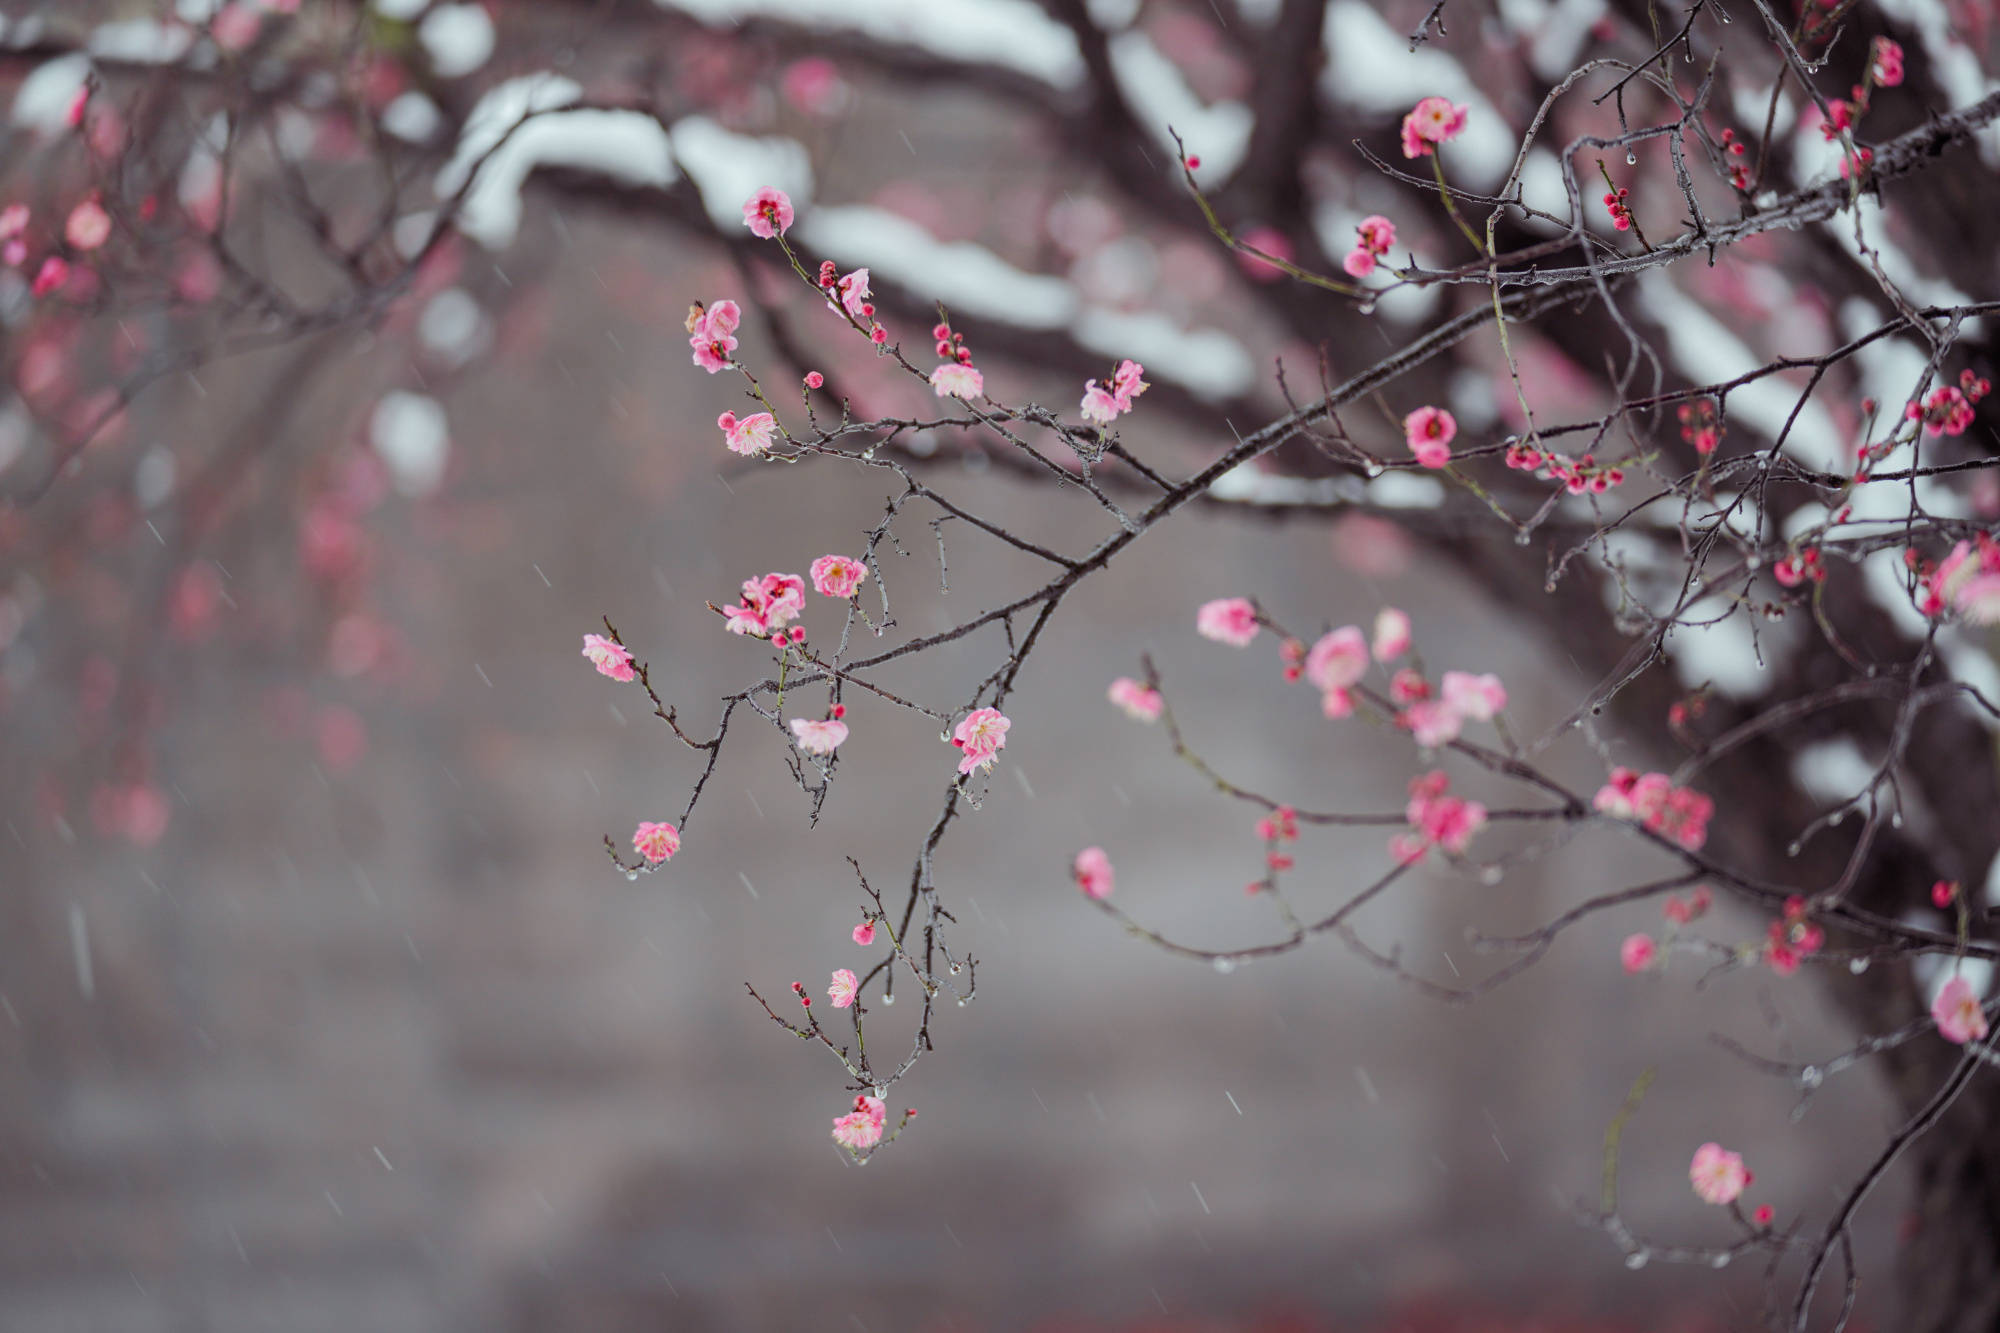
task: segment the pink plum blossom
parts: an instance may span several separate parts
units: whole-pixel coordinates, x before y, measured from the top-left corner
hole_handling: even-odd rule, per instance
[[[872,317],[873,309],[869,302],[872,292],[870,286],[870,273],[868,268],[862,267],[838,279],[832,288],[832,294],[838,302],[837,308],[831,301],[828,308],[839,310],[843,308],[854,320],[859,321]]]
[[[1426,406],[1409,413],[1404,422],[1406,441],[1417,461],[1424,467],[1435,469],[1446,467],[1451,457],[1449,446],[1456,433],[1456,423],[1449,411],[1431,406]]]
[[[1358,246],[1344,256],[1342,262],[1343,270],[1350,276],[1358,279],[1370,276],[1377,266],[1377,256]]]
[[[852,1006],[856,998],[858,980],[855,973],[849,969],[843,968],[832,971],[828,994],[834,1008],[846,1008]]]
[[[1133,409],[1134,400],[1150,386],[1142,379],[1143,366],[1127,358],[1122,361],[1106,384],[1101,386],[1095,379],[1087,381],[1081,409],[1084,420],[1098,426],[1106,426],[1117,417]]]
[[[768,412],[760,412],[738,419],[733,412],[725,412],[717,419],[717,425],[725,434],[726,445],[733,452],[747,457],[766,453],[772,445],[777,426],[774,416]]]
[[[873,943],[877,929],[876,924],[873,920],[865,920],[853,928],[851,935],[853,940],[857,945],[865,947]]]
[[[885,1105],[881,1099],[865,1095],[860,1095],[855,1098],[854,1110],[833,1120],[832,1136],[836,1143],[852,1152],[866,1151],[881,1141],[886,1119]]]
[[[814,588],[824,596],[844,599],[852,597],[867,576],[867,566],[862,562],[835,553],[818,557],[812,564],[809,571]]]
[[[601,635],[589,634],[584,636],[582,654],[589,658],[599,673],[622,683],[631,681],[635,678],[632,653],[622,645]]]
[[[1073,864],[1073,876],[1082,892],[1091,899],[1102,900],[1112,893],[1115,878],[1113,867],[1107,854],[1101,847],[1091,846],[1078,853]]]
[[[771,187],[760,188],[742,207],[743,222],[755,236],[766,240],[784,234],[794,222],[794,210],[790,200],[784,192]]]
[[[1197,612],[1197,630],[1203,637],[1237,647],[1247,646],[1257,635],[1260,629],[1255,606],[1247,599],[1238,597],[1213,600],[1202,605]]]
[[[1594,796],[1592,808],[1618,818],[1638,821],[1648,830],[1671,839],[1688,850],[1699,850],[1705,843],[1708,822],[1713,812],[1713,799],[1690,788],[1674,787],[1666,773],[1640,774],[1626,767],[1613,768],[1609,781]]]
[[[1404,155],[1411,159],[1432,154],[1436,147],[1456,137],[1463,130],[1467,117],[1467,106],[1453,104],[1445,97],[1429,96],[1420,100],[1402,122],[1401,135]]]
[[[1694,1152],[1690,1168],[1690,1179],[1695,1192],[1704,1202],[1715,1205],[1726,1205],[1735,1201],[1754,1178],[1744,1165],[1740,1154],[1722,1149],[1716,1142],[1706,1142]]]
[[[698,305],[692,311],[686,325],[690,338],[694,364],[713,374],[731,365],[729,355],[739,344],[733,335],[740,323],[740,309],[734,301],[723,300],[705,308]]]
[[[1390,845],[1391,854],[1404,864],[1420,860],[1433,846],[1453,855],[1462,854],[1471,840],[1487,823],[1485,806],[1449,794],[1449,776],[1439,769],[1411,780],[1409,787],[1410,799],[1405,813],[1412,832],[1394,837]]]
[[[1379,261],[1395,243],[1395,228],[1393,222],[1380,215],[1371,215],[1356,226],[1357,240],[1355,247],[1343,258],[1343,268],[1352,277],[1361,278],[1371,275]]]
[[[951,744],[964,751],[957,771],[962,775],[971,773],[975,768],[990,768],[996,761],[998,751],[1004,747],[1011,721],[996,709],[988,707],[974,710],[959,722],[953,733]]]
[[[1649,969],[1653,964],[1657,955],[1657,947],[1653,937],[1643,933],[1636,933],[1627,937],[1620,946],[1620,959],[1625,972],[1636,974]]]
[[[1359,682],[1366,673],[1370,661],[1367,642],[1360,628],[1350,625],[1333,630],[1316,641],[1306,656],[1304,666],[1306,678],[1322,692],[1344,691]]]
[[[1964,1045],[1972,1041],[1982,1041],[1988,1036],[1989,1026],[1976,991],[1963,976],[1955,974],[1940,987],[1931,1005],[1931,1014],[1942,1036],[1953,1044]]]
[[[983,374],[971,365],[954,362],[938,365],[930,374],[929,381],[937,397],[949,396],[969,400],[983,394]]]
[[[108,240],[112,227],[111,217],[94,196],[77,205],[70,213],[65,224],[65,238],[74,249],[86,252],[99,248]]]
[[[804,605],[804,581],[795,575],[772,572],[757,579],[747,580],[741,585],[743,601],[722,607],[728,632],[762,637],[785,626],[802,614]]]
[[[29,206],[19,203],[13,203],[0,210],[0,240],[11,240],[21,235],[25,230],[31,216]]]
[[[830,718],[821,720],[792,719],[789,724],[800,750],[817,755],[829,755],[848,737],[849,729],[843,721]]]
[[[681,842],[679,832],[674,824],[663,822],[642,822],[637,825],[632,841],[634,848],[650,864],[656,864],[671,859],[679,849]]]
[[[1119,677],[1112,682],[1107,692],[1108,698],[1133,719],[1148,723],[1156,722],[1163,710],[1164,703],[1160,692],[1128,677]]]
[[[70,277],[70,267],[67,261],[58,255],[50,255],[45,259],[32,283],[32,294],[36,297],[42,297],[60,288]]]
[[[1410,731],[1417,744],[1424,749],[1434,749],[1458,738],[1462,730],[1464,719],[1463,715],[1442,700],[1421,700],[1411,704],[1399,717],[1399,722]]]
[[[1374,623],[1371,647],[1373,656],[1378,662],[1387,663],[1408,652],[1412,643],[1411,623],[1407,614],[1397,608],[1385,608],[1378,613]]]
[[[1442,677],[1440,691],[1445,704],[1467,720],[1489,722],[1506,706],[1507,694],[1498,677],[1490,673],[1476,676],[1464,672],[1446,671]]]

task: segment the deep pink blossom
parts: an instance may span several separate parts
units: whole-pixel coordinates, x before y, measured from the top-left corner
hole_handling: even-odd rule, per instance
[[[876,923],[872,920],[865,920],[853,928],[850,936],[857,945],[865,947],[873,943],[877,928]]]
[[[937,366],[929,375],[929,381],[937,397],[949,396],[969,400],[983,395],[983,374],[969,364],[951,362]]]
[[[633,656],[625,647],[602,635],[586,634],[583,639],[582,655],[589,658],[599,673],[619,682],[629,682],[634,679]]]
[[[969,774],[976,768],[990,768],[996,760],[998,751],[1004,747],[1011,721],[997,710],[989,707],[974,710],[961,720],[953,732],[952,743],[963,752],[958,768],[960,774]]]
[[[1132,718],[1147,723],[1156,722],[1163,710],[1164,702],[1160,692],[1128,677],[1119,677],[1112,682],[1107,692],[1108,698]]]
[[[1932,1003],[1931,1012],[1941,1035],[1954,1044],[1964,1045],[1972,1041],[1983,1041],[1989,1033],[1989,1026],[1977,993],[1963,976],[1955,974],[1940,987]]]
[[[1197,612],[1197,630],[1203,637],[1239,647],[1245,646],[1257,636],[1260,628],[1255,607],[1249,600],[1239,597],[1213,600],[1202,605]]]
[[[771,412],[760,412],[738,419],[733,412],[725,412],[717,419],[717,425],[725,434],[726,445],[731,451],[744,456],[753,456],[767,452],[773,443],[777,425]]]
[[[833,718],[819,720],[805,719],[792,719],[789,724],[799,749],[815,755],[829,755],[848,737],[849,729],[844,722]]]
[[[1456,422],[1448,411],[1432,406],[1425,406],[1412,412],[1405,417],[1404,428],[1408,445],[1418,462],[1424,467],[1435,469],[1446,467],[1451,457],[1449,446],[1456,434]]]
[[[649,864],[656,864],[671,859],[679,849],[681,842],[679,832],[674,824],[663,822],[641,822],[636,828],[632,841],[634,848]]]
[[[1707,824],[1713,812],[1713,799],[1690,788],[1674,787],[1666,773],[1640,774],[1623,766],[1612,770],[1610,781],[1597,792],[1592,803],[1596,810],[1623,819],[1636,820],[1649,830],[1669,838],[1688,850],[1699,850],[1706,842]]]
[[[756,192],[743,206],[742,212],[744,223],[756,237],[767,239],[784,234],[794,222],[794,210],[790,200],[784,192],[771,187],[764,187]]]
[[[60,288],[70,277],[70,267],[67,261],[58,255],[50,255],[45,259],[32,283],[32,294],[36,297],[42,297]]]
[[[1461,854],[1487,821],[1486,809],[1482,805],[1449,794],[1449,776],[1440,769],[1411,780],[1409,787],[1410,797],[1405,813],[1411,832],[1392,838],[1390,846],[1391,854],[1404,864],[1420,860],[1434,846],[1454,855]]]
[[[1432,154],[1437,146],[1449,141],[1461,132],[1467,120],[1467,106],[1453,104],[1446,98],[1431,95],[1420,100],[1402,121],[1401,136],[1404,155],[1411,159]]]
[[[1899,86],[1904,80],[1904,51],[1898,42],[1886,37],[1878,37],[1872,42],[1870,72],[1876,84],[1883,87]]]
[[[849,969],[843,968],[832,971],[828,993],[834,1008],[846,1008],[852,1006],[856,998],[858,980],[855,973]]]
[[[1082,892],[1092,899],[1101,900],[1109,896],[1113,890],[1115,874],[1112,864],[1106,852],[1101,847],[1091,846],[1078,853],[1073,864],[1073,876]]]
[[[1709,1142],[1701,1145],[1694,1154],[1690,1168],[1690,1179],[1695,1192],[1704,1202],[1715,1205],[1726,1205],[1736,1200],[1753,1179],[1752,1173],[1746,1169],[1740,1154],[1722,1149],[1717,1143]]]
[[[740,323],[740,309],[734,301],[723,300],[706,307],[696,306],[687,323],[694,364],[713,374],[731,365],[729,354],[739,345],[733,334]]]
[[[844,599],[852,597],[867,576],[867,566],[862,562],[842,555],[828,554],[817,558],[812,564],[809,571],[814,588],[824,596]]]
[[[1657,955],[1657,947],[1653,937],[1643,933],[1636,933],[1627,937],[1622,943],[1620,949],[1620,959],[1625,971],[1634,974],[1647,970],[1652,966]]]

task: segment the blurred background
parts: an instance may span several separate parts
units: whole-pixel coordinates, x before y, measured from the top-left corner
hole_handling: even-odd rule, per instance
[[[1648,1234],[1704,1244],[1730,1233],[1687,1187],[1690,1152],[1711,1138],[1744,1152],[1781,1223],[1826,1204],[1858,1139],[1874,1144],[1895,1118],[1864,1070],[1793,1118],[1794,1090],[1725,1056],[1710,1033],[1809,1059],[1846,1041],[1802,979],[1625,975],[1617,940],[1659,924],[1654,905],[1587,921],[1519,980],[1465,1008],[1437,1004],[1329,940],[1223,975],[1131,940],[1077,897],[1067,864],[1086,843],[1111,852],[1125,909],[1180,940],[1227,946],[1275,936],[1250,821],[1103,697],[1151,651],[1193,744],[1227,776],[1314,809],[1396,809],[1416,768],[1403,738],[1305,712],[1268,661],[1196,637],[1195,605],[1252,594],[1293,624],[1348,624],[1401,605],[1431,665],[1501,674],[1523,735],[1554,725],[1587,684],[1577,663],[1399,527],[1388,501],[1363,523],[1191,511],[1080,588],[1023,674],[990,796],[945,841],[938,881],[980,966],[978,998],[934,1023],[938,1048],[889,1097],[922,1117],[862,1170],[826,1138],[848,1099],[838,1065],[778,1031],[751,999],[859,962],[851,855],[883,886],[901,883],[950,769],[933,730],[849,695],[854,735],[816,827],[773,732],[732,743],[669,868],[632,884],[606,864],[599,839],[677,814],[700,767],[628,688],[592,674],[577,645],[608,614],[695,732],[768,661],[710,613],[746,577],[859,547],[894,488],[866,468],[737,466],[711,423],[743,394],[689,365],[680,319],[690,301],[758,295],[778,316],[746,320],[743,359],[779,386],[819,366],[868,414],[923,410],[724,235],[684,225],[718,202],[570,177],[552,160],[504,244],[446,240],[359,321],[220,356],[183,308],[53,319],[10,272],[5,614],[0,617],[0,1330],[1136,1329],[1693,1330],[1749,1327],[1762,1305],[1761,1273],[1640,1267],[1574,1216],[1598,1200],[1606,1126],[1644,1070],[1658,1074],[1622,1145],[1621,1200]],[[1044,172],[1046,139],[981,90],[839,58],[864,35],[828,0],[827,68],[695,4],[625,48],[632,5],[466,6],[424,38],[424,4],[373,7],[373,114],[415,92],[456,125],[487,86],[552,66],[594,91],[657,84],[809,145],[819,204],[881,210],[1066,279],[1162,352],[1164,370],[1124,437],[1170,473],[1214,456],[1216,413],[1281,411],[1272,358],[1310,368],[1292,334],[1235,294],[1252,276]],[[8,182],[68,199],[145,138],[161,32],[226,49],[213,7],[10,5]],[[1442,981],[1490,967],[1466,932],[1526,930],[1583,896],[1647,875],[1627,842],[1581,840],[1492,884],[1426,868],[1358,919],[1367,940]],[[910,521],[888,566],[900,634],[947,627],[1040,581],[999,544],[953,532],[943,593],[932,532]],[[1089,499],[1021,478],[968,440],[919,441],[934,485],[1023,534],[1075,552],[1113,530]],[[300,302],[339,290],[269,163],[223,223]],[[87,53],[124,125],[114,153],[78,154],[32,114],[63,42]],[[118,362],[121,326],[155,366],[186,348],[46,490],[35,469],[65,460],[61,421]],[[1383,863],[1380,834],[1307,832],[1296,898],[1324,911]],[[966,328],[997,397],[1067,405],[1081,381],[972,318]],[[373,210],[367,153],[324,142],[361,126],[329,115],[305,171],[341,225]],[[954,701],[996,658],[977,638],[882,673],[884,687]],[[1893,1172],[1858,1231],[1877,1263],[1892,1249],[1906,1183]],[[1155,6],[1156,36],[1200,74],[1200,8]],[[242,49],[280,69],[303,15],[264,14]],[[187,75],[159,124],[184,126],[221,60]],[[394,151],[435,171],[451,147],[437,126]],[[1485,375],[1456,389],[1490,420],[1509,410]],[[1603,763],[1581,739],[1554,765],[1590,785]],[[1719,912],[1713,937],[1749,941],[1762,923]],[[890,314],[921,345],[922,293]],[[876,1007],[874,1029],[905,1040],[909,1013]]]

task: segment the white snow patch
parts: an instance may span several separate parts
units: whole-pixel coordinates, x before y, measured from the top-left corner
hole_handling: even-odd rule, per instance
[[[142,456],[133,476],[134,493],[141,510],[151,510],[171,496],[175,486],[176,470],[174,457],[166,447],[154,444]]]
[[[1145,366],[1148,376],[1175,382],[1202,399],[1219,400],[1247,393],[1256,381],[1256,366],[1248,351],[1233,336],[1215,329],[1183,329],[1159,313],[1124,313],[1101,308],[1085,308],[1076,319],[1073,331],[1078,342],[1113,359],[1131,358]]]
[[[1371,480],[1367,487],[1369,499],[1378,506],[1390,509],[1426,509],[1439,507],[1445,500],[1445,488],[1437,479],[1407,471],[1388,471]]]
[[[450,442],[446,415],[441,405],[428,396],[399,390],[385,395],[371,416],[370,441],[390,471],[392,481],[400,494],[415,498],[432,494],[441,483],[450,453]]]
[[[485,64],[495,50],[496,34],[492,19],[480,4],[440,4],[426,12],[418,28],[418,37],[430,58],[433,71],[441,77],[454,78],[471,73]]]
[[[1168,127],[1179,132],[1189,152],[1201,159],[1203,179],[1214,183],[1227,179],[1241,163],[1254,127],[1254,116],[1246,105],[1232,100],[1205,105],[1188,84],[1181,70],[1141,31],[1119,33],[1108,41],[1108,52],[1117,84],[1140,122],[1166,154],[1169,168],[1178,158]]]
[[[382,127],[392,136],[411,143],[423,143],[432,138],[444,124],[443,115],[434,102],[423,93],[412,90],[401,94],[392,100],[381,112]]]
[[[1284,476],[1264,470],[1253,461],[1239,464],[1212,482],[1207,493],[1211,498],[1228,502],[1275,505],[1329,505],[1341,500],[1354,501],[1361,497],[1351,478],[1304,478]]]
[[[431,0],[373,0],[373,7],[376,12],[389,19],[408,22],[415,19],[430,4]]]
[[[452,367],[462,365],[485,350],[491,341],[491,325],[484,311],[475,299],[462,288],[453,287],[440,292],[427,303],[418,323],[418,335],[425,348]]]
[[[808,153],[797,141],[782,137],[758,137],[736,134],[704,116],[689,116],[673,124],[671,145],[681,167],[697,185],[712,222],[726,234],[744,228],[742,205],[762,187],[774,187],[787,193],[797,211],[803,212],[812,194],[813,180]]]
[[[1768,674],[1757,654],[1758,645],[1746,615],[1731,608],[1729,602],[1717,595],[1697,601],[1682,614],[1682,621],[1700,622],[1675,624],[1664,641],[1678,678],[1690,690],[1711,682],[1719,693],[1733,699],[1751,699],[1764,692]]]
[[[1083,79],[1084,64],[1072,33],[1031,0],[979,0],[978,4],[958,3],[942,9],[937,0],[655,0],[663,7],[680,11],[714,27],[758,17],[774,18],[810,27],[857,35],[890,45],[913,46],[949,60],[1010,68],[1060,88],[1074,87]]]
[[[103,23],[93,30],[88,41],[88,48],[92,55],[103,60],[134,64],[168,64],[179,60],[193,44],[195,31],[185,26],[171,26],[151,19],[134,19]]]
[[[1791,765],[1793,778],[1800,788],[1817,799],[1830,803],[1843,803],[1855,798],[1867,788],[1875,775],[1875,768],[1851,739],[1844,737],[1803,746],[1794,754]]]
[[[22,80],[13,103],[11,115],[15,123],[46,134],[60,133],[66,129],[68,112],[77,94],[83,87],[90,71],[90,57],[78,53],[52,59],[38,66]]]
[[[592,169],[633,184],[665,186],[679,177],[667,133],[652,117],[636,112],[593,110],[561,111],[582,92],[575,82],[546,73],[503,82],[483,96],[468,117],[453,158],[440,170],[434,186],[440,198],[454,195],[476,169],[477,177],[465,196],[457,221],[460,231],[492,250],[510,245],[518,231],[522,211],[521,190],[532,170],[546,164]]]

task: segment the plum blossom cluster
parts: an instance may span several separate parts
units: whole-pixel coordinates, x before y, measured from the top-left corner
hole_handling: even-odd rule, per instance
[[[1719,444],[1721,432],[1718,410],[1713,399],[1704,397],[1678,405],[1675,411],[1681,428],[1681,437],[1703,458],[1713,454]]]
[[[1488,822],[1484,805],[1451,794],[1449,776],[1439,769],[1411,780],[1405,815],[1410,831],[1393,836],[1389,845],[1390,855],[1400,864],[1412,864],[1421,860],[1434,848],[1452,856],[1463,855],[1471,840]]]
[[[1613,223],[1614,229],[1622,232],[1631,230],[1633,225],[1630,209],[1626,202],[1629,195],[1629,187],[1620,187],[1613,191],[1607,191],[1603,197],[1603,202]]]
[[[1705,885],[1697,887],[1685,899],[1679,895],[1669,895],[1663,905],[1663,915],[1668,923],[1669,936],[1706,914],[1713,902],[1713,892]],[[1660,946],[1651,935],[1642,932],[1629,935],[1620,944],[1620,959],[1625,972],[1635,974],[1652,969],[1663,956]]]
[[[1713,812],[1713,799],[1688,787],[1676,787],[1666,773],[1654,772],[1642,774],[1623,766],[1612,769],[1609,781],[1596,792],[1592,806],[1601,813],[1633,821],[1691,851],[1699,850],[1706,842],[1708,822]]]
[[[1769,924],[1762,954],[1765,961],[1774,973],[1780,976],[1793,976],[1804,959],[1819,951],[1825,942],[1822,928],[1808,920],[1805,898],[1792,894],[1784,903],[1782,916]]]
[[[1407,444],[1418,463],[1425,468],[1440,469],[1448,465],[1451,458],[1450,445],[1456,434],[1456,423],[1450,411],[1433,406],[1423,406],[1406,415],[1403,426]]]
[[[962,775],[970,774],[975,768],[990,769],[997,760],[997,754],[1005,745],[1011,720],[995,708],[986,707],[974,710],[958,723],[951,736],[951,744],[963,752],[957,771]]]
[[[727,410],[718,417],[717,425],[724,432],[726,445],[729,450],[742,456],[755,456],[767,452],[772,445],[778,428],[775,418],[768,412],[757,412],[741,419]]]
[[[1296,811],[1291,807],[1282,805],[1256,821],[1256,834],[1265,845],[1266,876],[1263,880],[1253,882],[1246,887],[1246,891],[1252,893],[1274,886],[1277,875],[1294,868],[1295,858],[1285,847],[1298,841],[1299,833]]]
[[[1780,585],[1789,588],[1809,582],[1819,583],[1825,581],[1827,572],[1820,550],[1813,546],[1807,546],[1795,553],[1789,553],[1774,563],[1772,570],[1773,576]]]
[[[1143,366],[1127,358],[1121,361],[1107,382],[1102,385],[1095,379],[1087,381],[1081,404],[1081,412],[1084,420],[1098,427],[1107,426],[1119,416],[1133,409],[1135,399],[1150,386],[1142,379]]]
[[[875,320],[876,309],[871,300],[870,272],[866,266],[840,276],[833,261],[823,261],[818,272],[817,285],[828,296],[828,308],[838,314],[843,313],[868,333],[871,342],[879,348],[888,342],[888,331]]]
[[[1973,541],[1960,541],[1945,558],[1927,570],[1915,550],[1906,552],[1906,561],[1921,574],[1923,586],[1918,608],[1935,619],[1950,613],[1979,626],[2000,624],[2000,542],[1983,532]]]
[[[1872,45],[1870,62],[1864,81],[1850,88],[1850,99],[1831,99],[1818,126],[1825,141],[1832,141],[1855,127],[1868,110],[1873,88],[1899,86],[1904,79],[1904,54],[1900,44],[1888,38],[1877,37]]]
[[[1747,155],[1747,146],[1737,134],[1734,128],[1725,128],[1720,137],[1721,146],[1729,158],[1728,171],[1731,187],[1741,193],[1748,193],[1754,184],[1750,167],[1742,160]]]
[[[1908,403],[1905,410],[1906,420],[1921,422],[1925,434],[1958,436],[1964,434],[1974,421],[1976,405],[1991,391],[1991,382],[1967,369],[1961,372],[1958,386],[1946,385],[1933,390],[1920,405],[1915,402]]]
[[[1355,245],[1343,258],[1343,269],[1350,276],[1358,279],[1370,276],[1395,244],[1396,230],[1392,221],[1380,215],[1371,215],[1356,226],[1357,239]]]
[[[1625,481],[1625,471],[1618,466],[1598,463],[1593,454],[1587,453],[1578,459],[1531,444],[1516,442],[1508,446],[1504,461],[1508,468],[1527,472],[1562,484],[1567,493],[1574,495],[1586,493],[1601,494]]]
[[[984,391],[983,375],[972,364],[972,354],[966,345],[962,334],[954,332],[948,323],[941,322],[932,329],[936,353],[943,361],[928,377],[937,397],[978,398]]]
[[[832,1136],[836,1143],[851,1152],[862,1152],[874,1147],[882,1140],[886,1119],[885,1102],[880,1098],[863,1094],[856,1097],[851,1111],[835,1119],[833,1123]]]
[[[708,307],[697,301],[691,307],[685,324],[693,354],[693,363],[712,375],[732,365],[730,355],[739,345],[734,333],[740,325],[741,314],[736,302],[721,299]]]
[[[1402,121],[1401,140],[1404,157],[1412,159],[1433,154],[1438,146],[1456,137],[1466,125],[1468,107],[1455,105],[1442,96],[1429,96],[1420,100]]]
[[[741,584],[742,600],[720,608],[726,619],[725,627],[730,633],[770,638],[781,645],[793,638],[803,641],[803,628],[789,635],[784,628],[803,613],[805,582],[797,575],[773,572],[757,578],[746,580]]]

